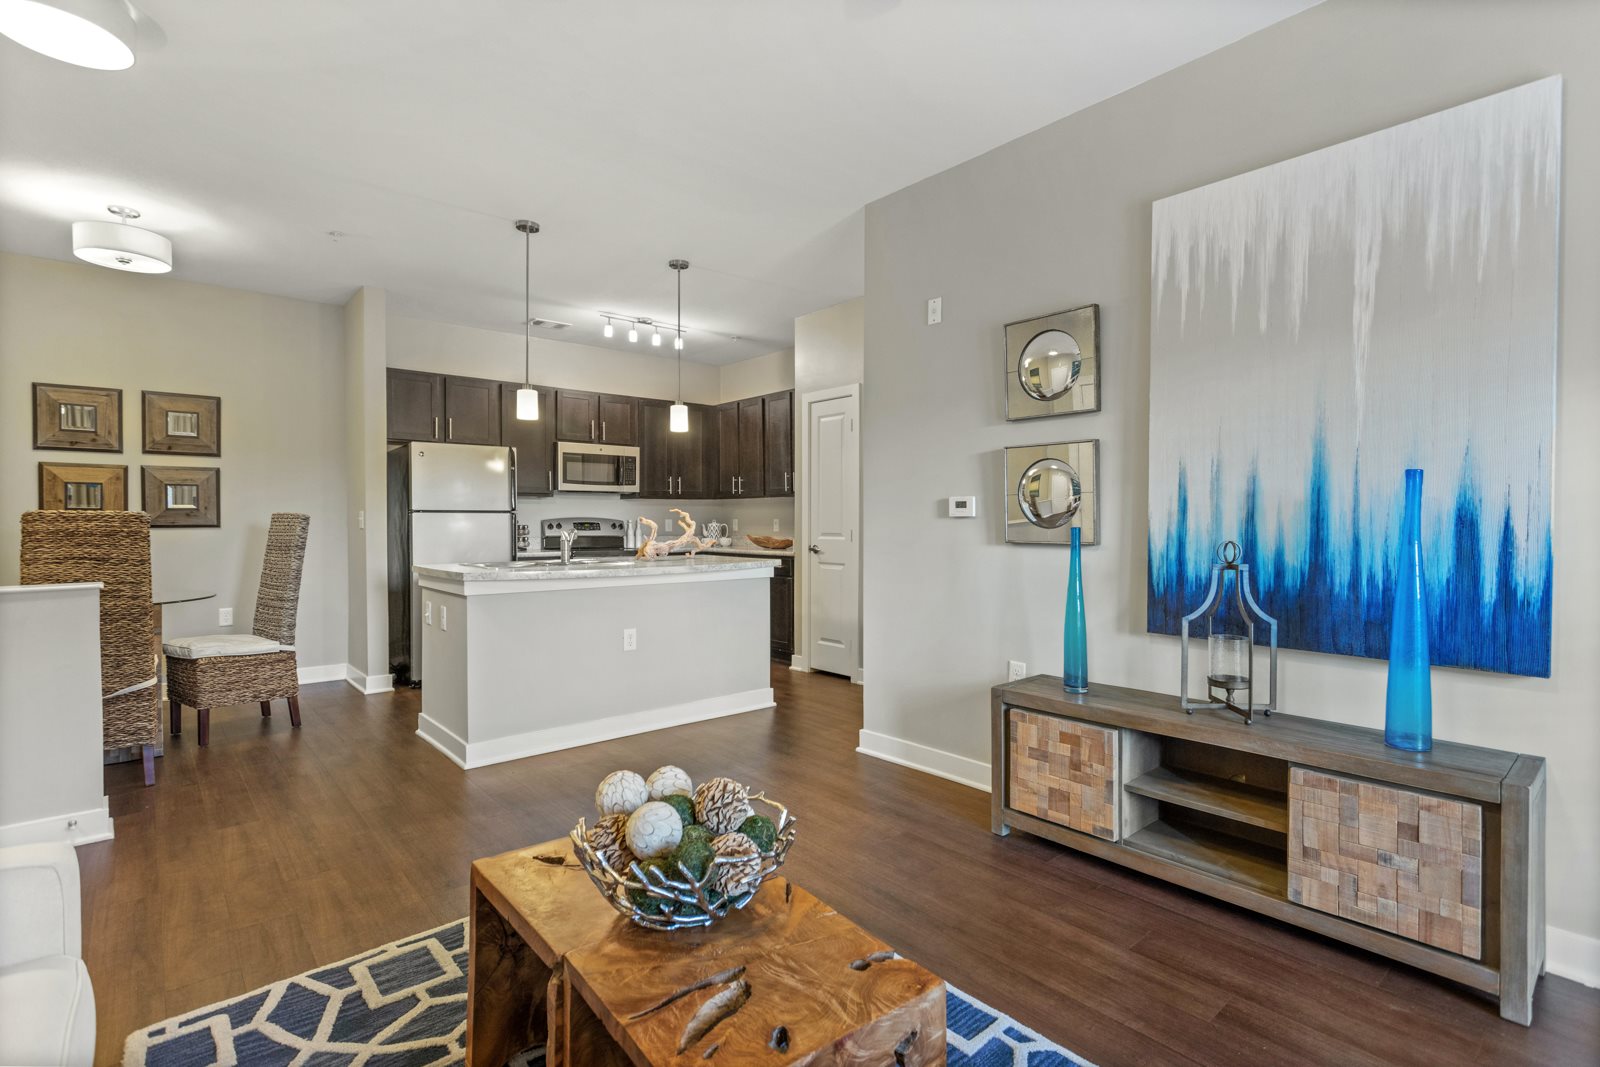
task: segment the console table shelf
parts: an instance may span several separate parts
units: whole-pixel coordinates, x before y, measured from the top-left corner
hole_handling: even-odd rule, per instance
[[[1533,988],[1545,965],[1544,854],[1545,763],[1538,757],[1443,742],[1421,755],[1389,749],[1379,731],[1278,713],[1249,724],[1218,710],[1185,715],[1175,696],[1095,684],[1084,694],[1067,694],[1057,676],[1037,676],[992,689],[992,830],[999,835],[1021,830],[1495,994],[1503,1017],[1527,1025],[1531,1020]]]
[[[1124,785],[1126,791],[1156,800],[1283,833],[1288,831],[1287,799],[1283,793],[1177,768],[1157,766]]]

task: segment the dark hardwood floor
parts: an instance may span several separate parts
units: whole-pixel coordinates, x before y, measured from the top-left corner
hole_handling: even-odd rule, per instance
[[[803,821],[786,873],[853,919],[947,979],[1104,1067],[1132,1065],[1589,1065],[1600,1063],[1600,992],[1553,976],[1540,981],[1531,1030],[1500,1020],[1494,1001],[1463,988],[1020,834],[991,836],[986,794],[856,754],[862,690],[840,679],[773,669],[779,708],[464,772],[413,735],[420,695],[411,691],[366,698],[340,682],[302,689],[303,730],[292,731],[282,704],[264,721],[255,706],[214,710],[209,749],[197,749],[192,730],[169,740],[154,789],[145,789],[137,762],[106,769],[117,838],[79,849],[85,902],[85,950],[98,1004],[98,1062],[119,1063],[123,1039],[133,1029],[464,915],[471,859],[562,835],[590,806],[595,783],[612,769],[678,763],[696,777],[729,774],[785,800]]]

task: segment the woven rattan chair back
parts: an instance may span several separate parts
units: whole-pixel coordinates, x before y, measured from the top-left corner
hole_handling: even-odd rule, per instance
[[[152,633],[151,547],[149,517],[141,512],[101,512],[57,510],[24,512],[21,522],[21,583],[26,585],[83,582],[103,582],[100,602],[101,694],[110,695],[155,678]]]
[[[257,636],[276,641],[285,646],[293,646],[296,638],[296,620],[309,522],[309,515],[293,513],[274,513],[271,518],[252,631]]]

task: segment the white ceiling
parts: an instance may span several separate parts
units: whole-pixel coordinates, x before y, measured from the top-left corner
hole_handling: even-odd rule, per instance
[[[131,71],[108,73],[69,67],[0,39],[0,248],[70,259],[69,223],[121,202],[141,209],[143,224],[175,240],[176,277],[334,303],[363,283],[387,288],[393,313],[521,333],[523,244],[511,220],[530,216],[544,225],[533,246],[534,314],[577,324],[553,337],[601,346],[599,310],[672,318],[674,255],[694,263],[684,278],[687,357],[722,364],[793,344],[793,318],[862,292],[862,205],[1310,7],[1315,0],[464,0],[271,1],[139,0],[156,27]]]

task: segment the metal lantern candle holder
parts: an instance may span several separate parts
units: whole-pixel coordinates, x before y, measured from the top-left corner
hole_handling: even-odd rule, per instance
[[[1257,711],[1270,716],[1276,707],[1277,621],[1261,609],[1250,587],[1248,564],[1240,563],[1240,545],[1230,540],[1218,547],[1218,562],[1213,566],[1210,586],[1203,604],[1181,620],[1182,659],[1180,697],[1182,708],[1191,715],[1195,710],[1227,709],[1241,716],[1248,725]],[[1203,625],[1207,646],[1207,680],[1205,701],[1190,699],[1189,672],[1191,631]],[[1254,673],[1255,640],[1258,626],[1265,626],[1268,635],[1269,661],[1266,702],[1255,703],[1256,681]],[[1228,580],[1232,579],[1232,596],[1228,596]]]

